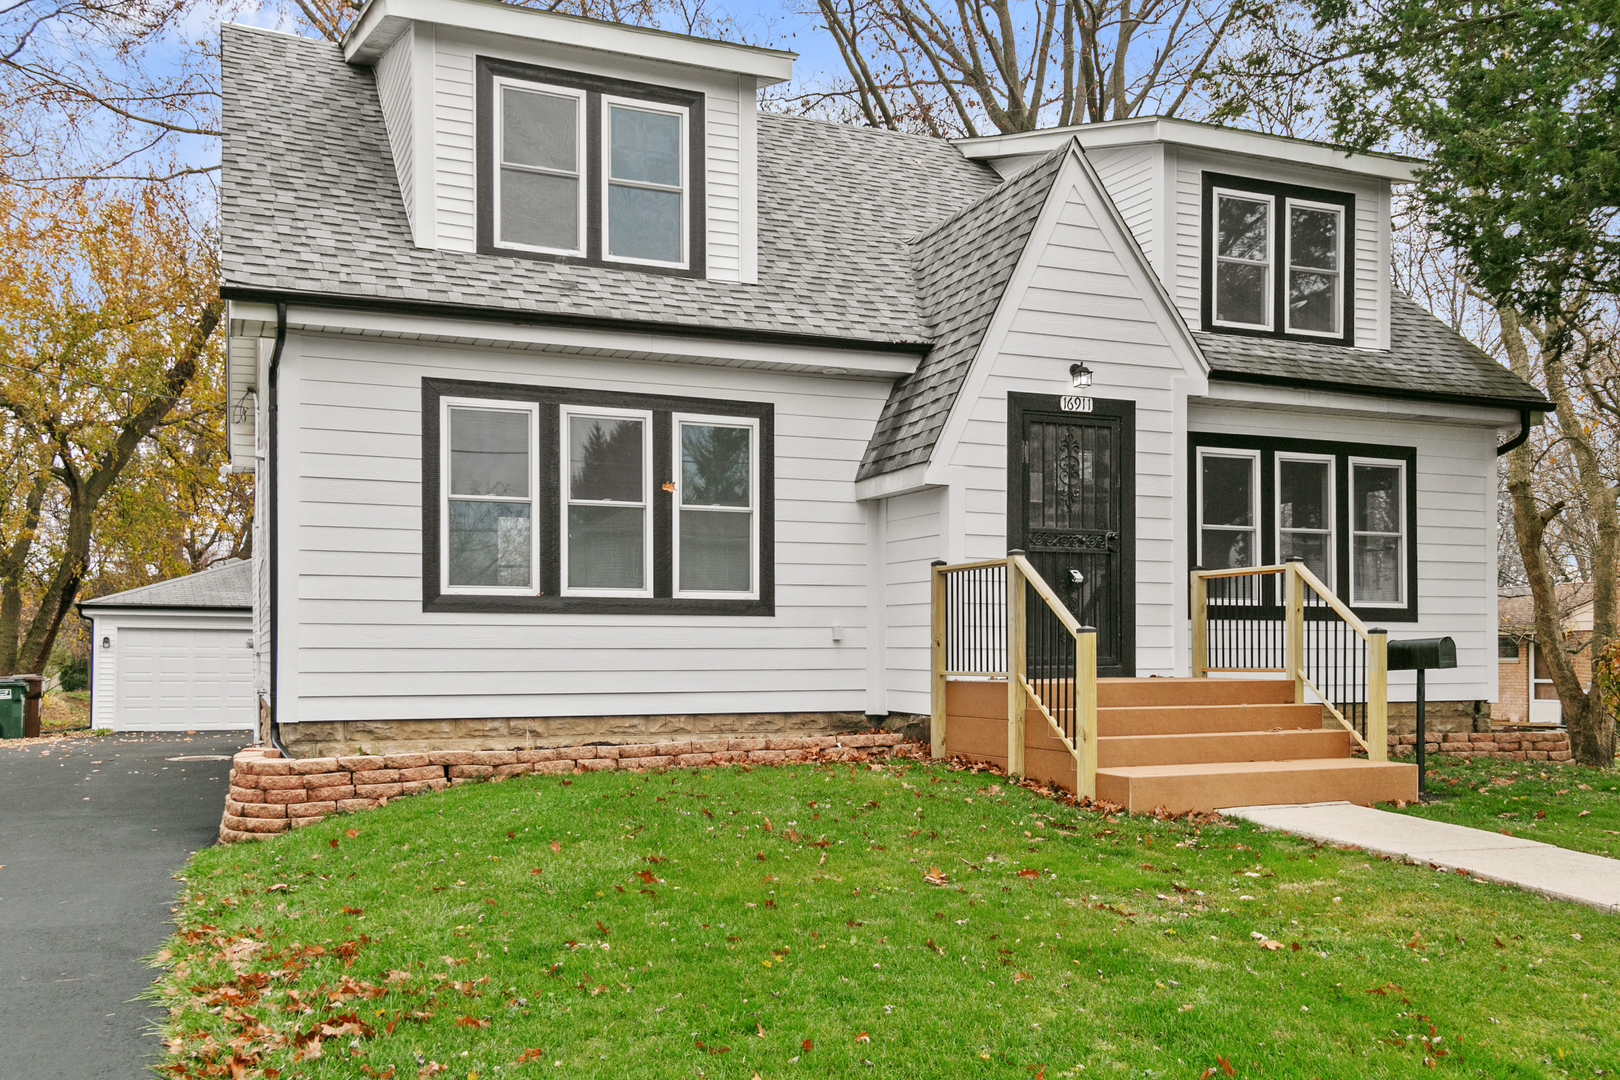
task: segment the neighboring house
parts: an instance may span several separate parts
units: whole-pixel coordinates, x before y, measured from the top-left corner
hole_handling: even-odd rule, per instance
[[[1498,653],[1500,696],[1495,718],[1498,723],[1562,724],[1561,704],[1535,630],[1534,602],[1528,587],[1510,587],[1499,590],[1498,613],[1499,628]],[[1590,690],[1592,675],[1593,590],[1590,582],[1573,582],[1554,585],[1564,638],[1557,646],[1569,650],[1576,675],[1584,688]]]
[[[235,25],[224,29],[222,252],[229,335],[232,462],[259,475],[255,527],[257,684],[290,751],[430,742],[461,748],[855,728],[929,713],[929,564],[1026,551],[1084,621],[1098,626],[1103,675],[1189,673],[1189,570],[1302,557],[1359,615],[1396,635],[1452,635],[1459,667],[1429,675],[1432,700],[1493,700],[1497,449],[1548,407],[1539,394],[1390,286],[1391,185],[1412,178],[1412,160],[1158,117],[952,142],[758,112],[755,92],[790,78],[792,55],[470,0],[370,0],[341,46]],[[1411,700],[1412,673],[1395,674],[1391,696]]]
[[[80,602],[77,612],[91,622],[91,727],[125,731],[252,729],[255,722],[252,564],[233,560],[194,574]]]

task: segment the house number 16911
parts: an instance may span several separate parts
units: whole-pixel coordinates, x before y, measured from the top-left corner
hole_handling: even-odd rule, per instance
[[[1093,399],[1089,397],[1071,396],[1064,396],[1060,398],[1061,411],[1075,413],[1089,413],[1093,411]]]

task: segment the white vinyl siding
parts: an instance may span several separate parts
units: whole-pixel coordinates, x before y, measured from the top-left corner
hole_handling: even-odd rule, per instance
[[[945,490],[933,489],[882,499],[884,549],[880,556],[884,571],[883,612],[886,623],[886,645],[883,658],[887,680],[887,710],[893,712],[929,715],[930,707],[931,564],[934,559],[950,559],[946,538]]]
[[[1172,343],[1170,313],[1160,310],[1146,269],[1137,261],[1129,235],[1116,231],[1109,215],[1088,205],[1085,189],[1065,166],[1002,305],[1013,305],[1004,339],[986,338],[986,351],[976,362],[984,373],[980,379],[970,375],[967,386],[976,397],[957,401],[957,411],[964,415],[959,442],[939,451],[964,473],[965,559],[997,557],[1006,554],[1007,393],[1017,391],[1044,394],[1071,394],[1067,369],[1075,356],[1089,357],[1096,374],[1091,397],[1135,401],[1136,451],[1136,674],[1175,675],[1179,618],[1185,618],[1186,549],[1178,545],[1176,524],[1184,483],[1177,457],[1185,453],[1184,428],[1177,427],[1177,381],[1192,376],[1190,352]]]
[[[1158,144],[1102,148],[1086,152],[1106,190],[1150,264],[1157,268],[1162,247],[1157,222],[1162,212],[1162,184],[1163,152]]]
[[[414,234],[421,235],[423,223],[416,221],[414,137],[415,118],[413,114],[414,87],[412,65],[414,46],[414,27],[402,34],[376,64],[375,75],[379,100],[392,153],[400,193]]]
[[[1189,406],[1189,426],[1193,431],[1379,445],[1415,447],[1417,453],[1416,494],[1418,622],[1379,623],[1376,616],[1363,616],[1369,624],[1387,626],[1393,638],[1450,635],[1456,640],[1459,668],[1428,673],[1428,692],[1430,701],[1494,698],[1496,689],[1496,437],[1493,429],[1409,421],[1362,418],[1337,414],[1250,408],[1195,402]],[[1411,672],[1390,673],[1391,699],[1412,701],[1415,683]]]
[[[295,333],[289,337],[282,367],[283,544],[281,550],[281,721],[861,711],[865,709],[866,525],[853,495],[855,470],[889,389],[883,380],[837,379],[675,364],[648,365],[528,351],[465,348]],[[775,615],[719,616],[426,612],[422,611],[421,382],[424,377],[775,403]],[[832,626],[845,627],[844,641],[832,641]]]

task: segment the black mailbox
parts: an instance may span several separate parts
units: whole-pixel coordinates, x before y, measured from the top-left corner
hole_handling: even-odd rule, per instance
[[[1455,642],[1448,636],[1433,638],[1387,641],[1388,670],[1448,669],[1457,667]]]
[[[1415,705],[1416,751],[1418,774],[1418,790],[1420,799],[1426,798],[1426,696],[1425,673],[1427,669],[1456,668],[1456,647],[1453,639],[1448,637],[1387,641],[1387,669],[1392,670],[1416,670],[1417,692]]]

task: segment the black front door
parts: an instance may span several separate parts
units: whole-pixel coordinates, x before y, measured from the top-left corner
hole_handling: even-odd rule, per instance
[[[1081,624],[1097,628],[1098,674],[1105,677],[1134,676],[1135,575],[1134,528],[1134,402],[1011,393],[1009,403],[1009,466],[1008,547],[1020,548]],[[1032,674],[1048,666],[1051,661],[1030,654],[1028,661]]]

